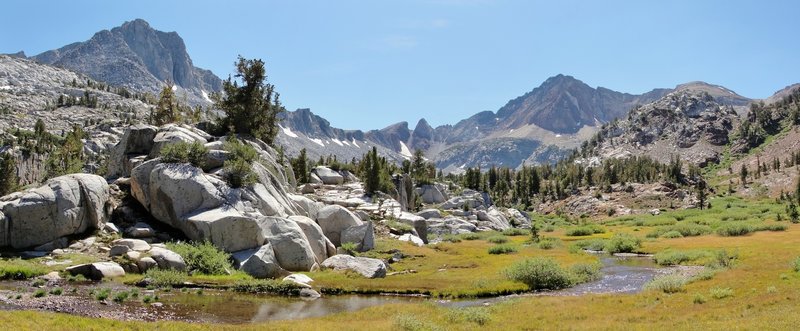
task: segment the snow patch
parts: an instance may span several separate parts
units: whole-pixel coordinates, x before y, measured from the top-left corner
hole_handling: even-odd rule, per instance
[[[343,147],[344,146],[341,141],[337,140],[339,139],[332,138],[331,140],[332,142],[337,144],[338,145]]]
[[[345,144],[343,145],[351,146],[349,142],[347,141],[342,140],[341,143]]]
[[[210,98],[207,92],[203,90],[201,90],[202,97],[207,101],[209,102],[213,102]]]
[[[290,137],[294,138],[298,138],[298,135],[291,131],[291,129],[287,127],[283,127],[279,125],[279,126],[282,130],[284,134]]]
[[[0,90],[11,90],[12,88],[11,86],[7,85],[5,86],[0,86]]]
[[[556,134],[556,135],[554,136],[558,138],[562,136],[560,134]]]
[[[466,163],[464,164],[463,164],[458,168],[463,169],[466,167]]]
[[[355,139],[353,137],[352,144],[356,146],[354,147],[360,148],[360,147],[357,143]]]
[[[313,138],[308,138],[308,139],[317,144],[323,147],[325,147],[325,146],[321,139]]]
[[[410,150],[404,142],[400,141],[401,149],[400,154],[405,157],[407,158],[411,158],[412,156],[412,154]]]
[[[178,88],[177,85],[173,85],[172,88],[173,91],[177,91]]]

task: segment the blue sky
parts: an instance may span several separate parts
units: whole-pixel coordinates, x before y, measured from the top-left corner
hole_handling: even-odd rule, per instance
[[[89,38],[97,31],[114,27],[128,20],[142,18],[161,31],[177,31],[183,38],[196,66],[210,69],[224,79],[231,73],[237,55],[266,60],[270,82],[275,84],[287,109],[306,107],[328,119],[334,126],[349,129],[372,129],[407,120],[412,126],[424,116],[432,125],[451,124],[482,110],[497,110],[509,100],[539,86],[546,78],[560,73],[572,75],[590,85],[639,94],[657,87],[671,87],[688,81],[701,80],[725,86],[749,98],[763,98],[788,85],[800,82],[800,43],[797,43],[799,1],[587,1],[465,0],[350,1],[73,1],[5,0],[0,13],[0,54],[23,50],[30,55]]]

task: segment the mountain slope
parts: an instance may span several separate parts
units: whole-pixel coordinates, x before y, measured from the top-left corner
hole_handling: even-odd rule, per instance
[[[31,57],[37,61],[62,67],[85,74],[94,79],[118,86],[123,86],[141,92],[157,93],[166,83],[173,83],[185,90],[191,103],[208,103],[206,95],[211,92],[220,91],[222,82],[220,78],[209,71],[194,66],[181,37],[175,32],[164,32],[155,30],[144,20],[136,19],[109,30],[99,31],[88,41],[75,43]]]

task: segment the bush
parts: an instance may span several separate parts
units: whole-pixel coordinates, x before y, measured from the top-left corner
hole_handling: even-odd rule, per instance
[[[682,238],[684,237],[680,232],[672,230],[661,235],[662,238],[666,238],[670,239],[677,238]]]
[[[500,244],[489,248],[488,251],[489,254],[507,254],[517,252],[517,248],[511,245],[505,244]]]
[[[654,230],[647,235],[647,237],[652,238],[656,238],[660,237],[669,232],[674,231],[680,233],[683,237],[698,236],[708,234],[712,232],[712,230],[709,226],[690,223],[680,223],[675,225],[669,226],[659,227]]]
[[[171,287],[177,285],[181,285],[185,282],[187,278],[187,274],[183,272],[172,269],[160,269],[150,268],[144,275],[146,279],[149,279],[149,284],[155,287]]]
[[[482,307],[466,307],[462,308],[453,308],[448,310],[447,314],[447,318],[450,323],[469,322],[482,326],[486,324],[491,321],[491,316],[489,312],[486,308]]]
[[[209,275],[224,275],[229,273],[233,268],[230,262],[230,254],[219,249],[209,242],[195,243],[179,242],[167,243],[167,247],[171,250],[183,257],[189,272],[194,273],[199,273]]]
[[[532,290],[543,290],[545,289],[554,290],[568,287],[572,285],[572,276],[560,266],[552,258],[544,258],[538,257],[518,262],[505,271],[505,275],[511,280],[521,282],[525,284]]]
[[[545,225],[542,229],[543,232],[553,232],[555,230],[555,226],[553,225],[547,224],[549,225]]]
[[[752,226],[748,224],[740,223],[726,223],[717,228],[717,234],[721,236],[741,236],[749,234],[753,232],[754,230]]]
[[[663,276],[657,277],[645,285],[645,290],[655,290],[660,291],[666,293],[674,293],[683,292],[684,290],[683,286],[686,284],[686,279],[679,275],[667,275]]]
[[[46,291],[43,289],[38,289],[33,293],[33,297],[38,298],[46,296]]]
[[[442,239],[442,241],[447,242],[456,243],[461,242],[461,238],[459,236],[451,234],[447,234],[449,235],[445,235]]]
[[[251,146],[238,140],[234,136],[229,136],[224,144],[224,148],[229,154],[228,158],[224,163],[224,172],[226,180],[231,187],[238,188],[252,185],[257,182],[258,176],[252,171],[252,163],[258,159],[258,152]]]
[[[475,233],[466,233],[461,235],[461,239],[470,241],[473,240],[477,240],[481,238],[479,234]]]
[[[56,296],[63,294],[63,289],[59,287],[57,287],[50,290],[50,292],[51,295],[58,295]]]
[[[549,238],[549,237],[541,240],[538,244],[538,248],[545,250],[553,249],[554,248],[556,243],[556,239],[554,238]]]
[[[386,226],[398,232],[403,233],[412,233],[413,229],[411,225],[397,221],[393,219],[389,219],[386,223]]]
[[[96,292],[94,296],[96,300],[101,301],[102,301],[106,300],[109,296],[111,292],[112,291],[108,288],[104,288]]]
[[[715,287],[710,290],[710,293],[713,298],[718,299],[722,299],[733,296],[733,290],[730,288],[725,288]]]
[[[702,295],[698,293],[694,296],[693,301],[694,304],[703,304],[707,302],[706,298]]]
[[[792,263],[793,270],[796,272],[800,272],[800,257],[798,257],[794,259]]]
[[[518,236],[529,235],[530,231],[528,230],[516,228],[510,228],[503,231],[502,232],[503,235],[508,236]]]
[[[756,231],[772,231],[776,232],[781,231],[786,231],[788,228],[788,226],[784,224],[777,224],[773,223],[771,224],[761,224],[754,226],[753,230]]]
[[[121,303],[125,301],[129,296],[129,292],[125,291],[121,292],[119,292],[114,296],[113,301],[117,303]]]
[[[183,141],[179,141],[179,142],[165,146],[160,150],[160,154],[162,162],[167,163],[189,163],[196,167],[202,167],[205,163],[207,158],[208,150],[203,144],[197,141],[190,143]]]
[[[617,233],[606,243],[605,248],[606,252],[611,254],[618,253],[629,253],[633,252],[637,250],[641,247],[641,241],[638,237],[625,233]]]
[[[0,280],[6,280],[10,279],[17,280],[23,280],[39,276],[44,274],[48,271],[44,267],[33,262],[26,261],[21,259],[9,259],[11,260],[0,261]]]
[[[711,256],[711,253],[707,251],[699,250],[681,251],[668,249],[668,250],[661,251],[655,254],[654,257],[655,262],[660,265],[678,265],[684,263],[691,262]]]
[[[351,242],[343,242],[340,247],[349,254],[351,255],[355,254],[358,250],[358,244]]]
[[[493,235],[495,236],[491,236],[486,239],[488,242],[496,244],[500,244],[508,242],[508,238],[504,236],[500,235]]]
[[[713,257],[713,261],[708,264],[707,267],[718,268],[731,268],[735,263],[738,258],[738,253],[734,252],[735,253],[730,253],[726,250],[717,250]]]
[[[393,324],[396,329],[407,331],[419,331],[423,330],[430,331],[435,331],[446,330],[437,325],[430,322],[420,320],[417,315],[406,313],[401,314],[397,315],[393,318]]]
[[[600,270],[600,265],[596,263],[591,264],[589,263],[580,263],[573,265],[570,269],[573,278],[571,283],[575,284],[598,280],[602,278],[602,274]]]
[[[585,226],[575,227],[567,229],[565,233],[566,236],[586,236],[594,234],[605,233],[605,229],[603,227],[596,225],[587,225]]]
[[[596,251],[601,251],[605,249],[606,244],[608,240],[604,239],[588,239],[576,241],[573,245],[578,248],[587,250]]]

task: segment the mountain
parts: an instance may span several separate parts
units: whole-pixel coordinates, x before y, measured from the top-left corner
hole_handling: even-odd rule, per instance
[[[623,93],[600,87],[593,88],[571,76],[557,75],[546,80],[542,85],[523,95],[510,101],[498,111],[496,115],[503,129],[517,129],[532,124],[547,130],[561,134],[575,134],[585,125],[595,126],[622,116],[635,105],[649,103],[669,92],[665,89],[659,89],[640,95],[634,95]]]
[[[636,108],[630,111],[626,117],[603,126],[602,130],[590,140],[582,152],[589,163],[596,163],[603,159],[645,155],[663,163],[668,163],[672,157],[678,156],[686,162],[701,166],[719,161],[724,150],[728,144],[730,135],[738,125],[740,118],[733,106],[724,102],[725,98],[716,98],[703,89],[679,89],[654,102]]]
[[[135,91],[157,93],[168,83],[173,83],[186,92],[190,103],[197,104],[210,103],[208,93],[220,91],[222,84],[221,79],[208,70],[195,67],[186,49],[183,39],[175,32],[164,32],[153,29],[147,22],[141,19],[136,19],[109,30],[103,30],[96,33],[87,41],[73,43],[58,49],[47,51],[32,57],[36,61],[69,69],[115,86],[123,86]]]
[[[294,146],[288,152],[297,151],[305,146],[313,157],[335,152],[347,157],[358,157],[365,151],[352,145],[339,145],[336,141],[359,141],[363,144],[378,146],[383,155],[398,160],[408,158],[415,149],[424,150],[426,156],[447,172],[458,172],[467,167],[489,167],[493,165],[517,167],[524,163],[532,164],[558,160],[594,136],[603,126],[627,115],[632,109],[657,102],[651,107],[662,108],[667,107],[665,97],[676,92],[703,98],[737,114],[743,114],[751,100],[720,86],[701,82],[690,82],[671,89],[661,88],[639,95],[618,92],[602,87],[593,88],[572,76],[559,75],[549,78],[538,87],[508,102],[496,112],[488,111],[479,112],[452,125],[444,125],[434,128],[424,119],[420,119],[412,131],[407,122],[396,123],[380,130],[364,131],[338,129],[331,127],[329,122],[305,109],[287,113],[282,125],[294,135],[304,135],[307,139],[291,139]]]

